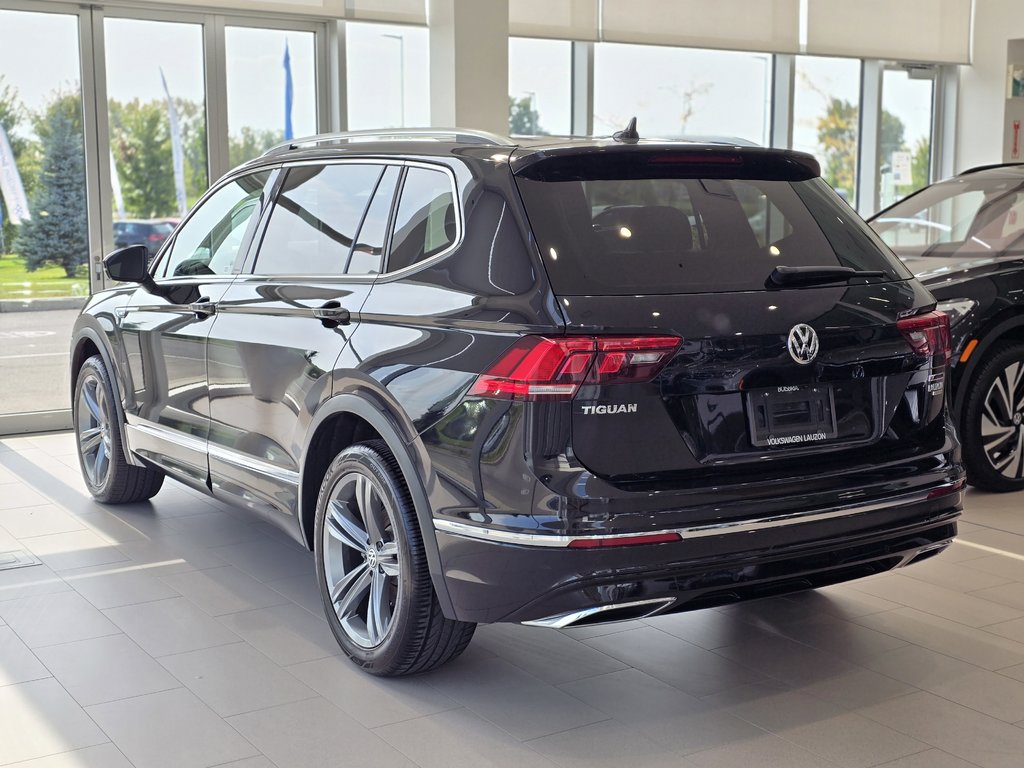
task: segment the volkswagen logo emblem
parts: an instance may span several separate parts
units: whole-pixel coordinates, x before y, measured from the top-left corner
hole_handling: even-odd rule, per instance
[[[814,329],[807,324],[798,324],[791,329],[788,337],[787,348],[791,357],[797,364],[804,365],[811,363],[817,356],[819,349],[819,339]]]

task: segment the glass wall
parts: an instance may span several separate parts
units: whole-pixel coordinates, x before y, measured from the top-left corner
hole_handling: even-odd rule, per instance
[[[315,33],[301,31],[228,26],[225,31],[227,110],[229,149],[229,164],[234,167],[261,154],[265,150],[287,138],[303,137],[317,132]]]
[[[104,24],[114,226],[114,243],[119,246],[144,242],[154,253],[170,232],[166,225],[176,223],[208,187],[207,134],[203,25],[137,19],[107,18]],[[162,222],[165,226],[157,231],[144,223]]]
[[[513,135],[549,134],[568,135],[572,132],[571,113],[572,43],[568,41],[520,38],[509,38],[509,132]]]
[[[907,70],[900,68],[884,69],[882,87],[882,119],[878,161],[880,188],[880,208],[887,207],[930,182],[934,80],[927,72],[924,77],[912,77]]]
[[[0,155],[0,345],[0,417],[20,413],[58,411],[70,407],[67,341],[76,317],[89,291],[88,261],[89,249],[86,174],[79,55],[79,19],[77,15],[0,10]]]
[[[346,23],[347,92],[348,96],[348,126],[350,130],[403,127],[422,127],[430,125],[428,32],[425,28],[405,26],[363,23]]]
[[[636,115],[641,136],[668,138],[686,136],[728,136],[767,146],[770,136],[772,58],[770,54],[746,53],[624,44],[600,43],[595,45],[593,116],[595,135],[608,135],[625,127],[631,117]]]
[[[861,64],[860,60],[804,56],[797,56],[795,66],[794,107],[793,114],[793,148],[816,156],[820,163],[823,177],[842,197],[852,204],[856,202],[857,170],[859,139],[859,113],[861,82]]]

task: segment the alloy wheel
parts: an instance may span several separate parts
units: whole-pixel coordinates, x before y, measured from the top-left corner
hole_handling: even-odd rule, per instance
[[[360,472],[351,472],[340,477],[331,492],[327,504],[323,529],[324,574],[333,608],[346,635],[361,648],[378,647],[386,638],[391,628],[400,588],[400,563],[398,545],[394,538],[395,526],[393,508],[374,479]]]
[[[997,375],[985,397],[981,419],[981,434],[986,457],[993,468],[1009,479],[1018,480],[1024,477],[1024,362],[1014,362],[1006,367]]]
[[[90,373],[81,386],[76,410],[78,446],[84,468],[90,484],[95,488],[103,486],[110,472],[111,464],[111,406],[104,387],[98,376]]]

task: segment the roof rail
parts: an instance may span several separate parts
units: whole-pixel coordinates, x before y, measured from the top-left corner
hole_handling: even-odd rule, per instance
[[[314,147],[324,144],[347,143],[356,143],[364,141],[389,141],[420,140],[447,141],[466,144],[509,145],[514,143],[507,137],[479,130],[455,128],[398,128],[389,130],[379,129],[319,134],[283,142],[272,147],[264,152],[264,156],[275,155],[291,150],[306,147]]]
[[[1001,168],[1018,167],[1024,165],[1024,163],[1018,162],[1009,162],[1007,163],[998,163],[976,166],[960,172],[957,176],[961,176],[971,174],[982,171]]]

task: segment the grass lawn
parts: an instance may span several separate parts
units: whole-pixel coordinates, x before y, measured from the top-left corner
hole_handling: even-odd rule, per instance
[[[52,298],[72,296],[87,296],[89,292],[87,272],[87,265],[80,266],[76,278],[67,278],[63,267],[47,266],[32,272],[27,271],[22,259],[16,255],[6,254],[0,256],[0,299],[25,299]]]

